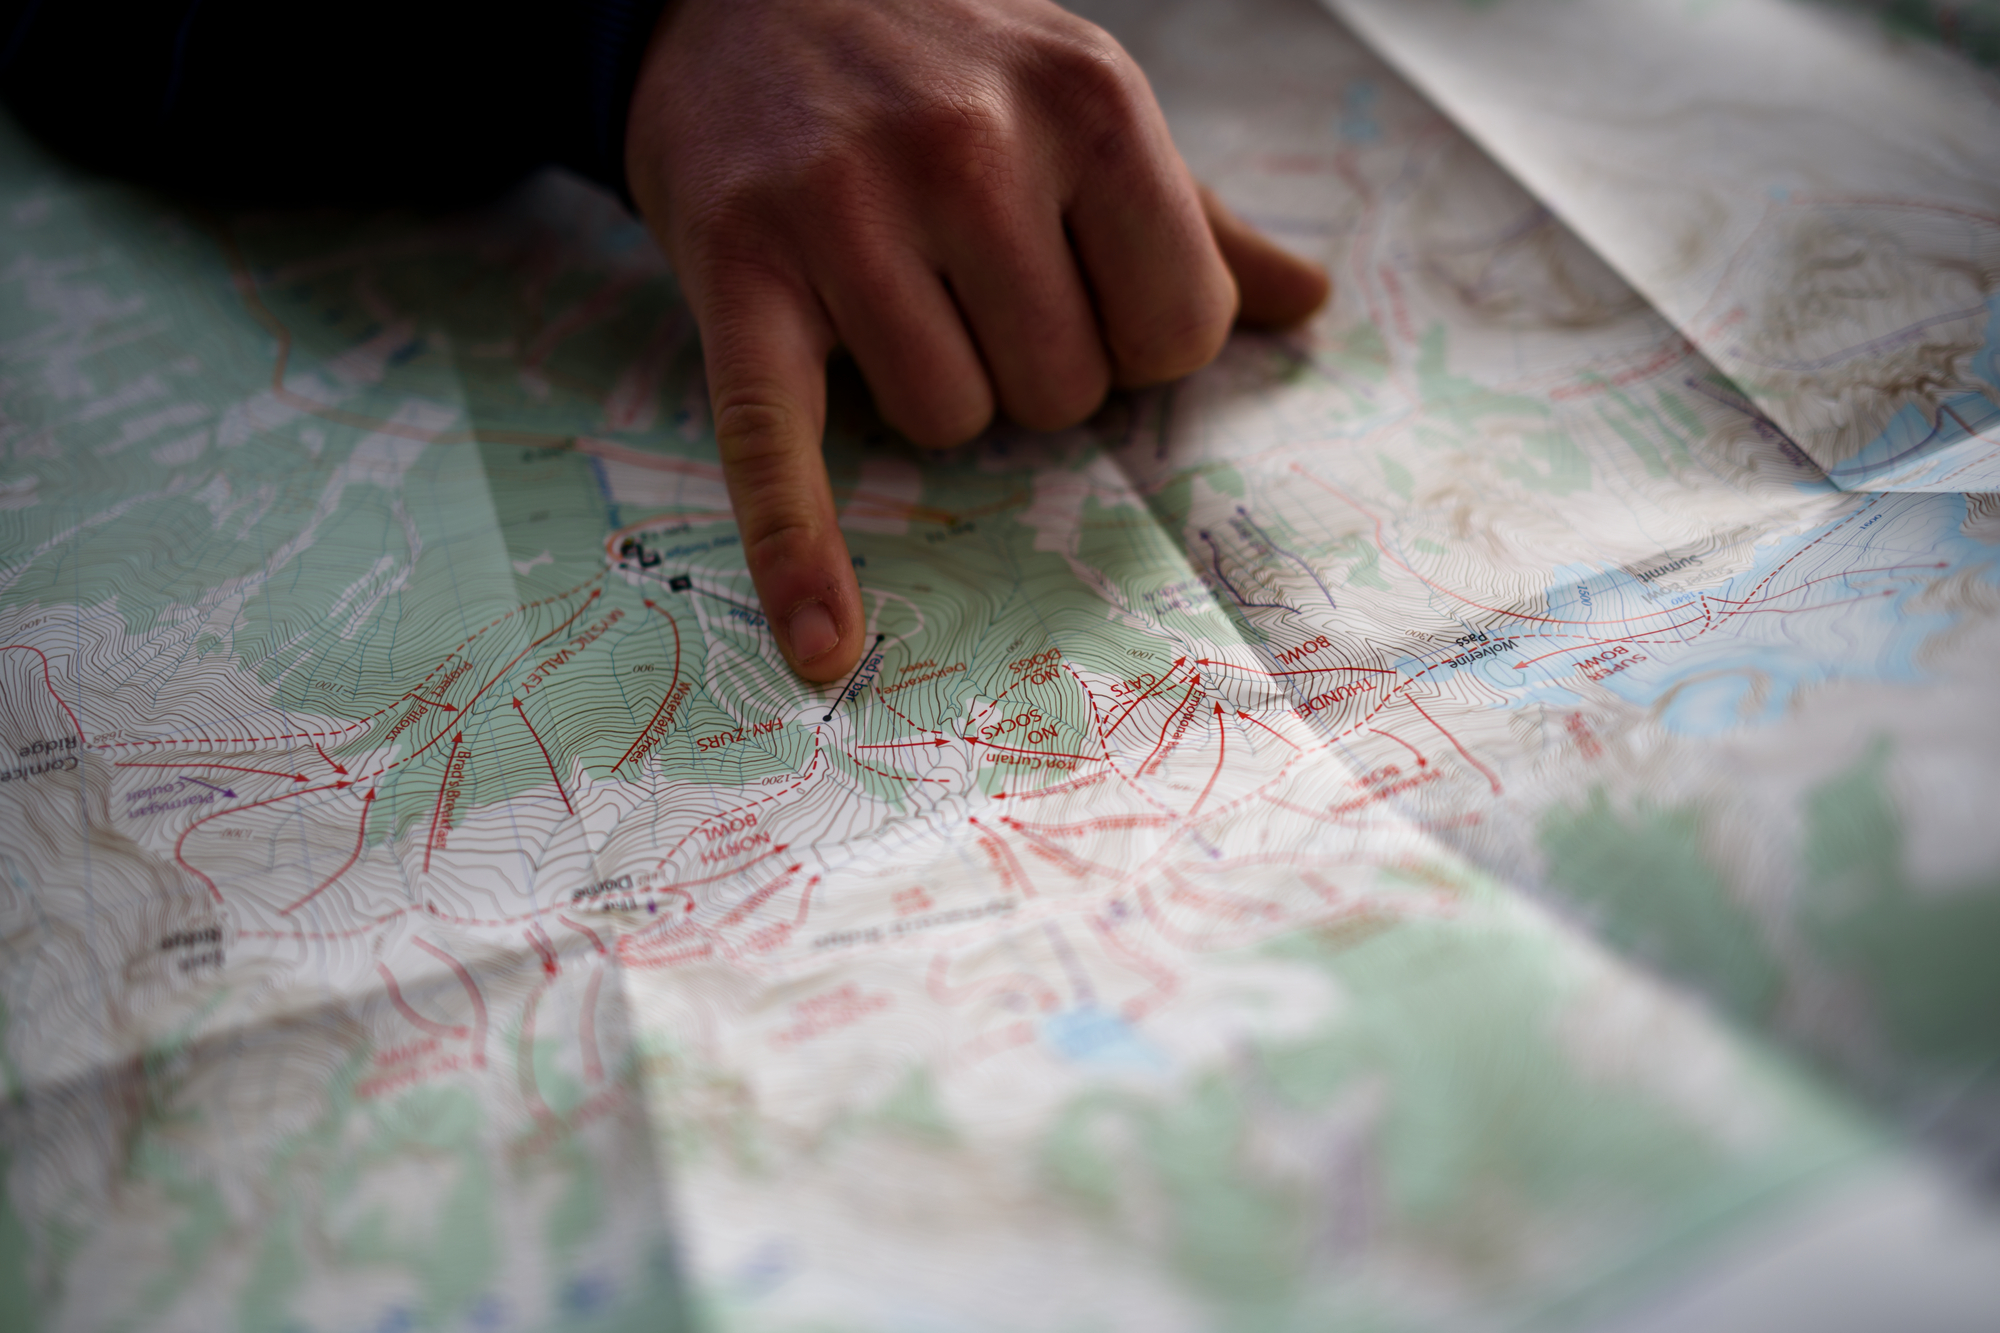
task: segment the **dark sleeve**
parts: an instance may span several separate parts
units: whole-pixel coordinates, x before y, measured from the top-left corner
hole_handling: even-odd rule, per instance
[[[663,0],[87,0],[0,0],[0,97],[31,133],[87,166],[224,202],[447,202],[494,190],[542,164],[561,163],[623,194],[626,112],[640,59]]]

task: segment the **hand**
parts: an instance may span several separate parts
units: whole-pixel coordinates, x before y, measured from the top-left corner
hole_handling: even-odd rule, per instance
[[[1191,180],[1141,72],[1107,34],[1043,0],[674,0],[653,35],[631,106],[626,165],[633,195],[677,271],[702,333],[717,441],[751,574],[782,651],[804,678],[825,683],[847,674],[863,649],[863,609],[821,457],[827,356],[843,344],[860,366],[883,418],[920,446],[949,447],[975,436],[999,409],[1027,428],[1058,429],[1086,419],[1111,388],[1171,381],[1212,360],[1236,318],[1276,326],[1304,319],[1326,299],[1327,277],[1252,232]]]

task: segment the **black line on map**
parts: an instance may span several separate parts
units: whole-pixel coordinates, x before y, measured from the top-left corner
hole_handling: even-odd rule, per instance
[[[879,633],[874,643],[863,655],[854,671],[823,718],[823,722],[830,721],[872,656],[886,639],[886,633]]]

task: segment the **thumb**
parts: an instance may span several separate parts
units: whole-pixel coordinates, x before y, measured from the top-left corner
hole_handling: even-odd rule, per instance
[[[1325,268],[1296,257],[1241,220],[1207,186],[1199,186],[1199,196],[1212,233],[1225,262],[1234,277],[1240,293],[1239,323],[1254,328],[1285,329],[1303,322],[1325,304],[1331,292],[1331,282]]]
[[[845,541],[839,532],[822,450],[825,415],[825,363],[833,339],[817,302],[804,286],[765,274],[738,271],[705,285],[714,296],[699,312],[717,444],[749,571],[781,651],[801,677],[822,683],[843,677],[859,658],[863,630],[860,595]]]

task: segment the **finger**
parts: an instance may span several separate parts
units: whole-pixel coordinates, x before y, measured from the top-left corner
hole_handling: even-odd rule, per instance
[[[1046,196],[988,198],[984,207],[942,228],[952,242],[946,270],[985,361],[1001,405],[1012,420],[1033,430],[1068,428],[1087,417],[1102,402],[1111,385],[1111,367],[1092,305],[1053,199]]]
[[[1236,283],[1240,295],[1239,324],[1254,328],[1285,329],[1303,322],[1325,304],[1333,288],[1326,269],[1291,254],[1236,216],[1209,187],[1199,186],[1200,201],[1217,246]]]
[[[1095,159],[1075,164],[1077,188],[1066,215],[1074,246],[1096,299],[1100,324],[1120,384],[1132,386],[1177,378],[1203,366],[1220,351],[1236,315],[1238,296],[1191,180],[1172,145],[1160,113],[1148,95],[1132,102],[1129,132],[1096,141]]]
[[[714,297],[698,305],[718,448],[750,573],[782,653],[801,676],[818,683],[839,679],[853,667],[860,654],[863,628],[860,597],[847,548],[838,527],[822,450],[825,415],[825,365],[833,334],[813,295],[801,284],[759,272],[712,273],[705,287]]]
[[[837,261],[829,257],[819,283],[840,339],[861,369],[883,418],[918,446],[944,449],[964,442],[984,429],[994,413],[994,393],[956,305],[935,272],[913,250],[885,250],[871,256],[867,245],[842,245]]]

